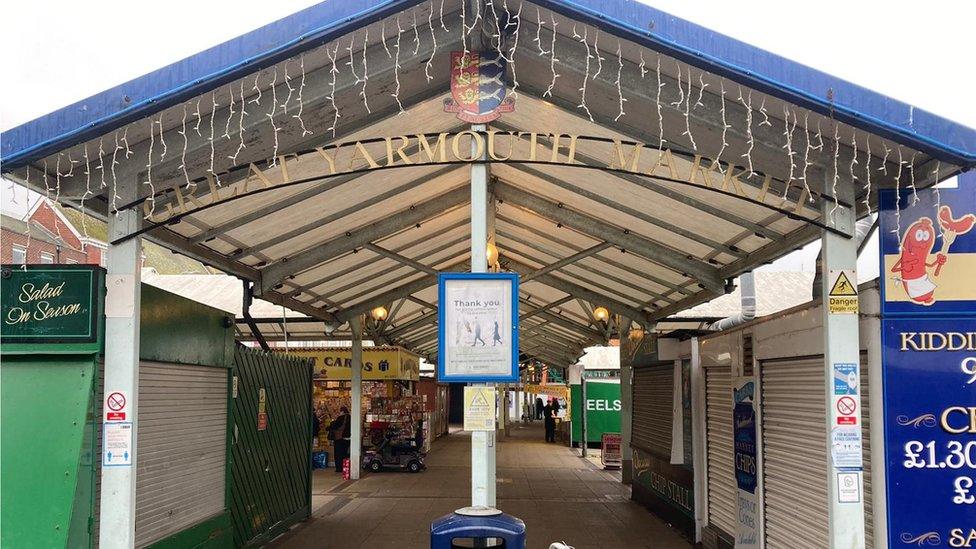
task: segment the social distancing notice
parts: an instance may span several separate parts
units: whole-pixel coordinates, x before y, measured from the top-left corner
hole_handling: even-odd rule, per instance
[[[492,387],[466,386],[464,390],[464,418],[463,427],[465,431],[495,431],[495,391]]]
[[[853,270],[829,270],[829,277],[828,309],[830,314],[857,314],[859,310],[858,295],[856,286],[854,282],[855,275]]]

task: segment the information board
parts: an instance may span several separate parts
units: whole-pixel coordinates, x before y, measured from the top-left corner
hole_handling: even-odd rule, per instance
[[[898,201],[892,190],[880,193],[880,269],[882,280],[882,350],[889,547],[925,546],[946,547],[976,547],[976,352],[976,185],[963,184],[957,189],[929,189],[916,193],[903,191]]]
[[[976,538],[976,390],[976,319],[907,319],[886,319],[883,330],[883,346],[888,510],[890,547],[903,547],[902,540],[925,539],[926,545],[966,547],[949,543],[953,539]]]
[[[735,537],[735,549],[757,548],[760,546],[759,535],[759,500],[757,492],[757,429],[755,404],[756,390],[755,378],[751,376],[733,378],[733,400],[732,421],[734,441],[734,464],[737,489],[736,505],[737,509],[737,521]]]
[[[438,380],[444,382],[509,382],[518,380],[518,275],[511,273],[441,273],[439,277],[438,328]]]

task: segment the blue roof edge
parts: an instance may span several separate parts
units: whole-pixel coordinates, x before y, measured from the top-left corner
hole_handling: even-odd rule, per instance
[[[718,33],[632,0],[533,0],[538,4],[568,16],[580,17],[605,30],[724,77],[903,144],[967,169],[976,166],[976,130]],[[305,51],[423,0],[346,0],[322,2],[177,62],[43,116],[0,134],[0,158],[7,172],[72,145],[93,138]]]

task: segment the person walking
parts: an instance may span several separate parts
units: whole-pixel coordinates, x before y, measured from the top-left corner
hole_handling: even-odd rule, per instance
[[[481,335],[481,327],[480,322],[475,322],[474,331],[474,341],[472,342],[472,346],[475,346],[476,343],[480,341],[484,347],[486,344]]]
[[[550,399],[550,404],[546,404],[543,409],[545,430],[545,436],[546,442],[555,442],[555,417],[553,413],[553,409]]]
[[[497,320],[494,321],[493,338],[493,345],[491,346],[496,346],[496,344],[502,344],[502,342],[499,331],[499,325]]]
[[[328,438],[333,441],[335,450],[335,472],[342,473],[344,460],[350,457],[351,420],[348,408],[341,405],[339,415],[330,424],[328,430]],[[350,463],[350,467],[359,466]]]

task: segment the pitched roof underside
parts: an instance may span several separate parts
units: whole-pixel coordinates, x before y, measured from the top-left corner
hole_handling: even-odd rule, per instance
[[[596,305],[646,325],[717,296],[725,281],[820,237],[826,214],[801,198],[805,183],[819,199],[852,189],[859,217],[875,206],[877,187],[913,184],[920,189],[957,172],[959,167],[929,154],[811,111],[719,74],[657,52],[622,30],[617,36],[547,8],[551,3],[507,1],[508,10],[519,16],[518,44],[505,79],[516,94],[516,110],[489,124],[489,131],[574,134],[645,143],[655,153],[661,138],[675,151],[678,172],[688,173],[697,154],[751,167],[758,175],[743,178],[746,185],[761,186],[764,174],[773,178],[768,191],[802,203],[793,216],[704,187],[580,166],[606,164],[606,142],[579,140],[574,166],[492,162],[490,169],[496,212],[495,230],[501,268],[521,273],[522,354],[558,365],[572,364],[586,346],[606,341],[614,330],[590,316]],[[310,179],[200,209],[148,231],[145,236],[224,271],[255,282],[265,299],[316,319],[305,321],[309,338],[381,304],[391,312],[387,321],[367,324],[367,336],[381,343],[402,345],[432,358],[437,349],[436,271],[466,270],[470,249],[469,165],[414,166],[320,178],[325,161],[315,160],[314,147],[378,137],[461,131],[469,126],[443,110],[449,91],[449,52],[463,49],[459,2],[423,3],[402,12],[374,12],[385,16],[269,67],[243,76],[134,121],[127,126],[33,161],[13,175],[36,188],[56,186],[63,201],[105,216],[123,203],[116,188],[140,180],[139,196],[205,178],[210,171],[223,175],[219,192],[226,196],[244,171],[226,173],[227,169],[285,154],[313,151],[281,161],[263,173],[272,181]],[[636,162],[641,172],[650,170],[656,154],[644,154]],[[539,156],[551,154],[552,137],[537,141]],[[201,204],[210,204],[205,182],[195,192]],[[381,142],[367,147],[382,158],[386,146]]]

